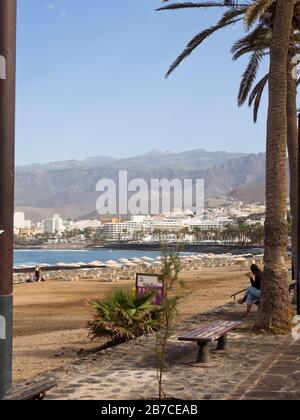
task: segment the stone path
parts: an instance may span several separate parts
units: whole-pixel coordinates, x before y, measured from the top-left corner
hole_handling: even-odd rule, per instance
[[[258,372],[263,372],[261,363],[274,358],[274,350],[278,351],[284,345],[286,350],[284,358],[278,361],[277,369],[288,367],[286,363],[291,361],[291,352],[299,353],[299,346],[295,343],[291,346],[288,339],[284,337],[269,337],[249,334],[249,327],[253,322],[253,318],[246,321],[242,318],[243,308],[233,303],[204,314],[201,314],[183,322],[179,327],[177,333],[169,343],[168,352],[168,362],[169,368],[165,375],[164,388],[167,396],[185,399],[212,399],[216,400],[227,399],[229,395],[233,393],[241,399],[248,396],[245,393],[249,387],[256,383]],[[149,336],[140,338],[117,347],[80,359],[76,362],[52,373],[59,385],[47,394],[47,400],[127,400],[144,398],[149,399],[157,396],[156,361],[154,356],[155,352],[155,336]],[[231,347],[231,352],[221,354],[214,351],[215,345],[211,348],[211,362],[207,368],[195,363],[196,353],[196,345],[192,343],[179,343],[176,338],[178,334],[217,319],[234,320],[243,320],[244,324],[242,328],[229,336]],[[247,384],[248,379],[248,387],[243,392],[240,383]],[[250,373],[254,375],[250,384],[249,377]],[[266,374],[264,380],[271,381]],[[287,374],[285,368],[281,372]],[[250,392],[256,392],[252,387]],[[278,372],[276,375],[282,379]],[[255,394],[249,396],[254,398]]]
[[[233,400],[300,400],[300,340],[291,341],[291,339],[287,339],[280,349],[277,349],[259,365],[255,371],[250,375],[240,384],[236,388],[228,399]]]

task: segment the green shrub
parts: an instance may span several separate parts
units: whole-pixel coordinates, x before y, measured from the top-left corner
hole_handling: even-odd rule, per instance
[[[109,292],[104,299],[100,300],[96,299],[89,302],[96,311],[94,318],[88,324],[89,330],[89,334],[92,339],[105,335],[109,335],[113,344],[118,344],[132,339],[139,336],[153,332],[157,328],[159,321],[159,308],[153,304],[153,293],[147,294],[139,298],[134,291],[128,291],[116,288]]]

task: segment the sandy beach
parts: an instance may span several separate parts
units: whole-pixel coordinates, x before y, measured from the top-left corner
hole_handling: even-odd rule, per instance
[[[87,303],[88,299],[102,296],[112,287],[130,288],[134,286],[133,281],[122,281],[114,285],[91,280],[85,280],[72,283],[54,280],[45,283],[16,285],[14,292],[15,296],[14,343],[14,383],[29,379],[37,374],[62,366],[76,359],[78,350],[96,348],[101,344],[101,340],[92,343],[87,336],[86,325],[93,313]],[[248,285],[248,280],[244,275],[247,271],[241,271],[240,266],[229,266],[231,267],[204,268],[199,272],[182,273],[181,277],[186,281],[185,297],[180,304],[180,318],[187,318],[197,313],[211,309],[230,301],[230,295]]]

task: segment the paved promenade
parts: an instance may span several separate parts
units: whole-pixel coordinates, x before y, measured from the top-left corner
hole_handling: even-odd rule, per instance
[[[168,369],[164,378],[164,389],[167,397],[183,399],[209,400],[300,400],[300,340],[295,341],[290,337],[262,336],[253,334],[250,328],[254,321],[254,316],[246,320],[243,316],[244,307],[231,303],[204,314],[200,314],[180,324],[176,333],[170,341],[167,352],[168,356]],[[68,366],[46,374],[57,379],[58,386],[48,393],[46,399],[51,400],[120,400],[149,399],[157,397],[157,378],[155,352],[155,337],[152,335],[134,340],[117,347],[81,358]],[[212,321],[223,320],[238,320],[243,322],[240,329],[229,335],[230,347],[229,353],[217,352],[215,342],[210,347],[211,359],[208,365],[195,364],[197,347],[195,343],[178,343],[177,336],[183,332],[196,328]]]
[[[274,360],[274,351],[282,353],[282,345],[287,353],[277,367],[277,372],[280,367],[286,375],[286,357],[291,361],[291,352],[298,352],[298,346],[290,346],[290,340],[285,337],[261,336],[249,333],[249,328],[253,322],[254,318],[245,320],[242,316],[243,308],[235,304],[230,304],[205,314],[201,314],[184,322],[179,326],[176,336],[170,341],[168,349],[168,360],[169,368],[165,375],[164,388],[167,396],[183,399],[210,400],[221,400],[227,399],[234,392],[238,399],[247,398],[246,392],[257,382],[257,378],[263,371],[262,363],[266,363],[264,370],[268,369],[271,360]],[[127,343],[118,347],[101,352],[81,359],[70,365],[53,373],[59,386],[47,394],[47,399],[52,400],[125,400],[157,397],[157,384],[155,352],[155,340],[153,336],[147,336]],[[243,320],[243,327],[229,336],[231,349],[229,353],[219,353],[215,351],[215,343],[211,347],[211,360],[209,365],[204,367],[195,362],[197,346],[193,343],[178,343],[177,334],[200,326],[215,319]],[[251,398],[255,396],[257,391],[251,388]],[[248,388],[244,389],[239,385],[248,383]],[[277,373],[278,379],[285,380]],[[254,375],[249,380],[250,373]],[[267,374],[265,380],[270,380]],[[272,383],[269,389],[274,388]]]
[[[253,373],[246,378],[243,382],[239,384],[228,399],[235,400],[300,400],[300,340],[292,341],[286,338],[286,342],[281,347],[273,352],[255,369]]]

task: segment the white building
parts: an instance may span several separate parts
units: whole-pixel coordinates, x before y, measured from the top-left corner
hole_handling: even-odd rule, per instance
[[[43,222],[43,231],[46,233],[52,234],[56,233],[60,233],[63,231],[64,227],[64,223],[62,217],[61,219],[59,215],[54,215],[53,218],[45,219]]]
[[[32,222],[30,220],[26,220],[25,218],[25,214],[22,212],[15,212],[14,215],[14,228],[16,235],[22,229],[31,229],[32,226]]]
[[[196,229],[200,229],[204,231],[207,230],[216,230],[214,229],[223,230],[227,225],[235,223],[232,219],[228,219],[222,218],[221,219],[217,219],[213,220],[214,219],[200,220],[195,220],[191,221],[190,226],[190,230],[192,231]]]
[[[228,218],[222,217],[215,219],[210,219],[196,218],[183,213],[179,214],[167,214],[160,216],[133,216],[130,221],[127,221],[119,223],[112,223],[104,224],[101,229],[105,236],[110,239],[117,240],[135,240],[139,239],[138,232],[142,232],[149,241],[159,231],[172,235],[176,238],[176,233],[185,230],[192,232],[196,229],[206,230],[223,229],[229,224],[234,224],[233,220]]]
[[[176,218],[159,218],[154,218],[148,219],[143,223],[143,227],[145,231],[152,233],[156,230],[160,230],[179,231],[189,227],[191,221],[190,219]]]
[[[58,215],[54,215],[53,219],[54,225],[54,232],[61,233],[63,230],[64,223],[62,218]]]
[[[77,229],[82,231],[89,228],[94,229],[96,229],[100,228],[102,224],[101,221],[97,220],[80,220],[82,221],[75,222],[73,228]]]
[[[27,229],[31,229],[32,227],[32,222],[29,220],[25,220],[24,223],[24,228]]]
[[[75,223],[73,221],[69,220],[65,221],[64,222],[64,226],[65,230],[70,231],[74,230],[75,228]]]
[[[52,219],[45,219],[45,221],[44,219],[42,223],[43,225],[43,232],[46,233],[53,234],[54,232],[54,220]]]
[[[25,228],[25,214],[22,212],[15,212],[14,215],[14,228],[17,229],[21,229]]]
[[[131,221],[137,223],[142,223],[146,220],[147,216],[139,215],[135,215],[131,216]]]
[[[144,224],[131,221],[125,221],[127,222],[117,223],[109,223],[102,226],[102,230],[105,236],[109,237],[108,238],[117,240],[124,239],[131,239],[134,237],[135,233],[141,230],[143,230],[143,225]]]

